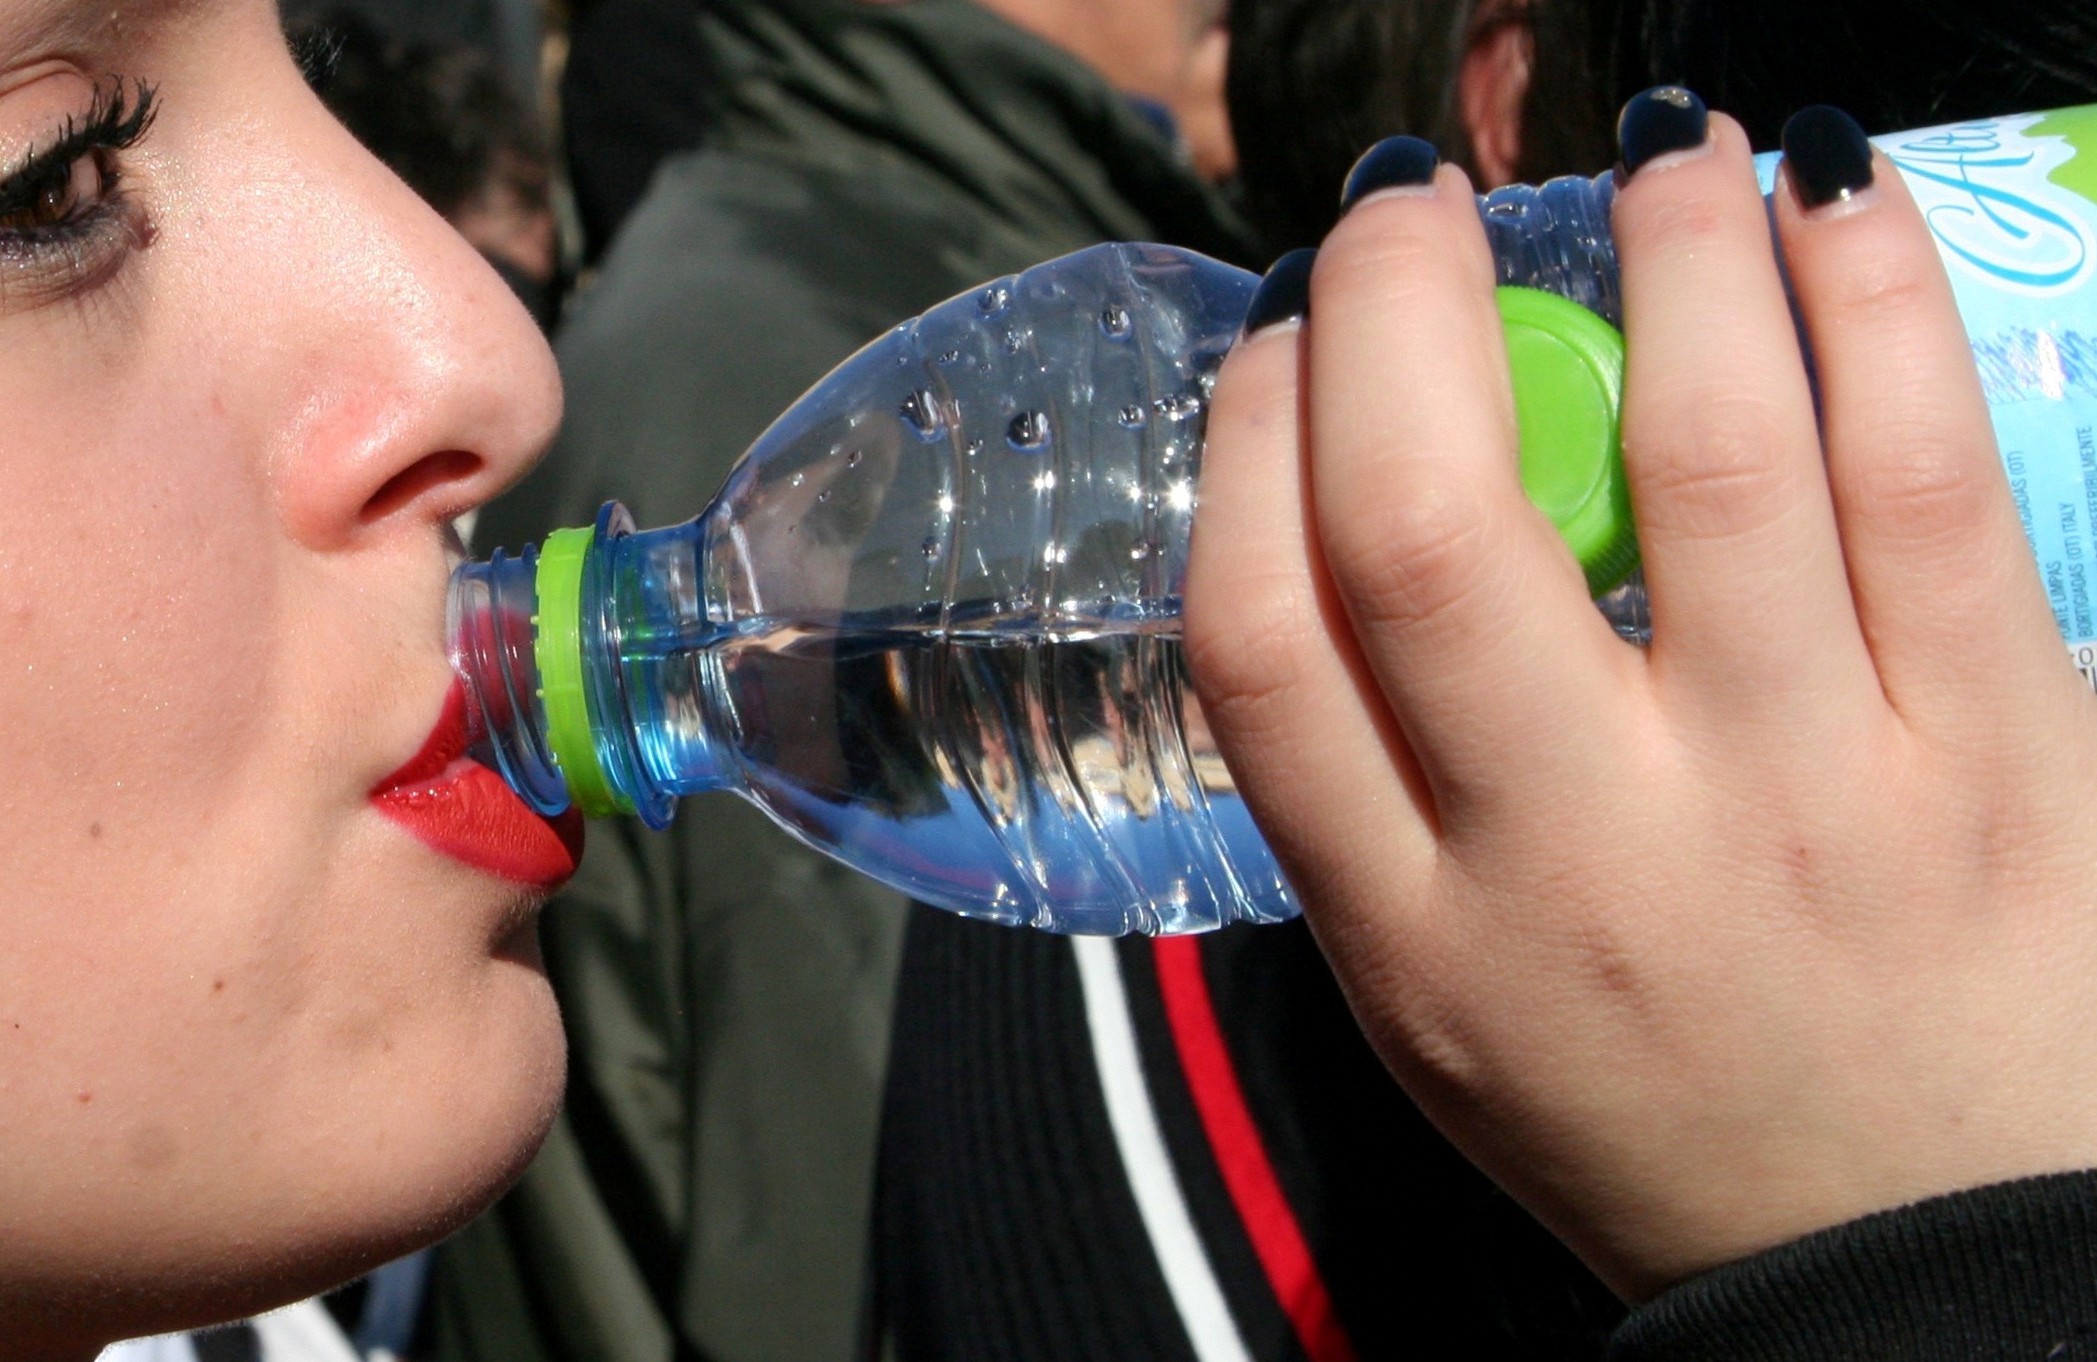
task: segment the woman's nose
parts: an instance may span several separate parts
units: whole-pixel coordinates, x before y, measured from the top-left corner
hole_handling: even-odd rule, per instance
[[[522,476],[551,440],[561,415],[558,376],[546,339],[512,291],[479,253],[358,144],[313,100],[298,129],[309,170],[301,182],[324,201],[310,206],[315,250],[329,257],[289,287],[304,294],[294,312],[309,333],[289,340],[307,358],[293,376],[303,411],[273,470],[282,514],[293,537],[315,550],[346,547],[399,527],[449,520],[485,502]]]

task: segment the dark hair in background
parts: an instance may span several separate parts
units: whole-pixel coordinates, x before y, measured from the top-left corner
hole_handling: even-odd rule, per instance
[[[1558,174],[1599,172],[1614,159],[1614,111],[1631,95],[1657,83],[1683,83],[1743,123],[1758,149],[1773,148],[1784,119],[1805,104],[1837,103],[1873,133],[2097,101],[2097,0],[1530,0],[1507,11],[1533,28],[1532,75],[1523,110],[1521,176],[1532,181]],[[1458,164],[1469,160],[1457,89],[1464,51],[1478,21],[1479,0],[1233,0],[1229,96],[1247,208],[1275,252],[1320,241],[1337,216],[1337,189],[1358,153],[1382,136],[1403,132],[1428,138]]]
[[[1872,134],[2022,111],[2037,111],[2097,100],[2097,3],[2077,0],[1593,0],[1589,41],[1614,102],[1658,82],[1682,82],[1743,123],[1758,149],[1774,148],[1783,120],[1805,104],[1829,103],[1844,107]]]
[[[355,11],[345,8],[324,12],[292,29],[292,38],[322,99],[351,132],[441,215],[451,219],[489,188],[500,185],[534,206],[544,206],[549,192],[547,152],[534,115],[491,55],[473,44],[416,41],[393,35]]]
[[[1273,253],[1319,243],[1337,217],[1339,187],[1358,154],[1382,137],[1403,132],[1430,140],[1450,160],[1477,174],[1460,104],[1460,75],[1467,50],[1495,26],[1527,23],[1534,34],[1531,79],[1524,103],[1520,177],[1534,181],[1560,174],[1598,171],[1612,161],[1614,103],[1598,85],[1597,36],[1587,5],[1573,0],[1233,0],[1229,17],[1232,47],[1227,89],[1245,206]]]
[[[1245,204],[1274,253],[1318,242],[1333,223],[1343,174],[1365,147],[1387,134],[1402,131],[1433,140],[1448,158],[1463,161],[1469,155],[1457,98],[1457,77],[1478,0],[1233,0],[1229,13],[1231,52],[1226,88]]]
[[[570,50],[562,81],[562,117],[568,174],[582,228],[585,261],[595,264],[646,191],[659,163],[671,154],[700,145],[709,122],[710,52],[698,29],[705,0],[596,0],[586,8],[577,5],[570,29]]]

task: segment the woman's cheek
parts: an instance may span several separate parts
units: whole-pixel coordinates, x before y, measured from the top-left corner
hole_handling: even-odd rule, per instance
[[[63,470],[42,459],[36,481],[65,492],[41,497],[19,483],[27,460],[0,450],[0,542],[11,546],[0,602],[0,654],[14,662],[0,671],[10,778],[0,804],[108,815],[102,823],[157,812],[145,799],[174,801],[158,813],[197,807],[232,793],[228,783],[268,731],[273,582],[256,517],[237,494],[241,479],[227,479],[206,460],[161,444],[153,461],[112,456],[89,445]]]

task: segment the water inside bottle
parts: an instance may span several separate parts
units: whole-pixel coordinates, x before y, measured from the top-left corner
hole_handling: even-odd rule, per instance
[[[664,659],[663,692],[677,695],[640,734],[646,762],[658,772],[699,769],[692,745],[729,742],[751,796],[803,839],[881,877],[914,897],[981,917],[1077,932],[1186,931],[1238,918],[1278,920],[1296,915],[1295,901],[1223,763],[1186,678],[1175,603],[1125,627],[1045,641],[1002,619],[850,618],[827,628],[782,621],[747,622],[709,647]]]

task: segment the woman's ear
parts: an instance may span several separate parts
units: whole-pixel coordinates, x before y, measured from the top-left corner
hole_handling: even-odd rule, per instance
[[[1523,108],[1532,73],[1534,36],[1524,0],[1488,0],[1479,9],[1468,38],[1458,77],[1460,112],[1482,190],[1512,182],[1520,165]]]

